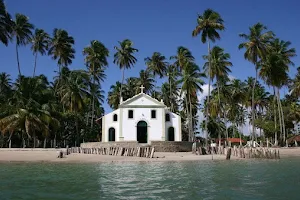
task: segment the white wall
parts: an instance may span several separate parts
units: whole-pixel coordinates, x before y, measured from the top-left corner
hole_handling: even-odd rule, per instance
[[[109,136],[109,128],[115,128],[115,141],[120,141],[120,126],[122,129],[122,133],[123,141],[137,141],[137,123],[140,121],[145,121],[148,126],[147,135],[148,133],[148,143],[151,141],[161,141],[163,140],[168,141],[168,131],[169,127],[174,127],[174,136],[175,141],[182,141],[181,128],[181,120],[180,116],[168,111],[163,108],[122,108],[114,111],[104,116],[103,121],[104,122],[103,131],[104,135],[102,137],[102,142],[108,142]],[[151,110],[156,110],[156,119],[151,119]],[[165,112],[170,114],[170,122],[165,122]],[[133,119],[128,118],[128,110],[133,110]],[[113,114],[117,114],[118,118],[116,122],[113,121]],[[119,123],[121,119],[123,122],[122,127]],[[122,119],[120,115],[122,110],[123,114]],[[163,129],[165,129],[165,133],[163,133]]]
[[[174,127],[174,140],[177,141],[182,141],[181,128],[181,117],[171,112],[167,111],[166,111],[170,116],[170,121],[168,122],[166,122],[165,129],[166,136],[165,140],[167,141],[169,140],[168,135],[169,126],[170,127]]]
[[[119,141],[119,126],[120,114],[119,116],[120,110],[118,109],[104,116],[104,119],[102,119],[104,123],[103,122],[102,127],[104,124],[104,129],[103,127],[104,133],[104,138],[102,135],[102,141],[104,142],[108,142],[109,138],[108,136],[109,134],[109,128],[115,128],[115,141]],[[118,117],[116,122],[113,121],[113,115],[116,114],[117,114]],[[103,132],[102,133],[103,135]]]
[[[148,127],[147,133],[148,135],[148,143],[151,141],[161,141],[163,136],[163,130],[164,124],[162,123],[164,119],[163,115],[164,111],[164,108],[122,108],[123,113],[123,117],[122,134],[124,138],[124,141],[136,141],[137,139],[137,123],[140,121],[144,121],[147,123]],[[156,110],[156,119],[151,119],[151,110]],[[129,119],[128,116],[128,112],[129,110],[133,110],[133,119]]]

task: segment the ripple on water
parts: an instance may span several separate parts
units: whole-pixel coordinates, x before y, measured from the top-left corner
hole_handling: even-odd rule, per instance
[[[13,199],[52,199],[65,200],[70,199],[75,200],[86,199],[90,200],[97,199],[285,199],[286,197],[298,199],[298,189],[300,185],[300,176],[296,169],[297,169],[300,163],[299,159],[289,159],[291,160],[269,161],[257,160],[217,161],[185,162],[178,163],[174,162],[166,163],[161,162],[149,163],[118,163],[88,164],[36,163],[28,164],[4,163],[0,164],[0,200]]]

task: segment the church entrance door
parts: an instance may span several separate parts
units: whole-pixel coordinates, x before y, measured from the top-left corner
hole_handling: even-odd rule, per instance
[[[147,123],[144,121],[139,121],[137,125],[137,141],[140,143],[148,143],[147,128]]]

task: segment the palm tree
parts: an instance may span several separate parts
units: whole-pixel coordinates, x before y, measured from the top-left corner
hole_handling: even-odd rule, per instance
[[[191,101],[192,96],[197,96],[197,92],[201,92],[203,91],[201,86],[204,84],[204,81],[201,79],[206,76],[204,75],[205,74],[200,72],[200,68],[194,63],[187,63],[183,69],[183,73],[182,77],[179,81],[179,83],[182,83],[181,92],[185,94],[185,98],[187,113],[189,113],[189,141],[192,141],[193,137],[192,132],[192,127],[193,123],[192,118],[192,99]]]
[[[269,31],[266,31],[267,27],[260,23],[258,23],[249,28],[250,33],[248,35],[246,34],[240,34],[240,37],[244,38],[247,41],[239,45],[239,49],[246,49],[245,53],[244,54],[244,58],[249,61],[255,65],[256,74],[255,79],[253,83],[252,94],[252,102],[251,106],[252,112],[252,123],[253,127],[252,132],[252,141],[254,140],[255,134],[254,119],[255,121],[254,102],[254,93],[258,74],[259,66],[258,64],[260,59],[264,59],[269,51],[270,51],[270,44],[269,46],[270,41],[274,36],[273,32]]]
[[[170,59],[176,61],[172,64],[175,66],[181,71],[187,63],[191,63],[194,62],[194,58],[190,50],[182,46],[181,46],[177,48],[177,51],[175,56],[171,56]]]
[[[122,86],[124,82],[124,73],[125,69],[129,69],[130,68],[135,64],[137,60],[134,56],[133,54],[139,51],[131,46],[133,46],[133,42],[128,39],[126,39],[121,42],[120,41],[118,42],[120,46],[119,47],[115,46],[116,53],[114,55],[114,64],[117,64],[122,71],[122,79],[120,91],[120,100],[122,97]]]
[[[219,35],[218,31],[221,31],[225,29],[223,22],[223,20],[220,15],[220,14],[210,9],[206,9],[202,15],[198,15],[197,21],[197,25],[193,31],[191,36],[195,37],[201,34],[201,39],[202,43],[206,43],[207,41],[208,47],[208,55],[211,55],[210,48],[210,41],[214,43],[216,39],[220,39],[220,35]],[[210,87],[211,81],[209,75],[209,81],[208,96],[207,100],[209,105]],[[205,121],[206,141],[206,147],[207,145],[207,126],[208,120]],[[207,105],[206,113],[206,117],[208,117],[209,112],[209,108]],[[207,71],[211,71],[210,68],[211,68],[210,63],[210,58],[208,58],[209,66],[209,70]]]
[[[87,72],[80,70],[76,70],[78,71],[72,71],[69,75],[64,83],[59,87],[58,92],[58,93],[61,97],[61,102],[70,112],[75,114],[76,118],[76,125],[77,141],[76,143],[78,146],[79,142],[79,127],[78,114],[83,111],[85,105],[84,101],[85,97],[90,95],[88,92],[88,83],[89,79],[88,74]]]
[[[139,91],[140,90],[140,86],[143,85],[144,87],[144,91],[146,94],[150,94],[153,89],[155,86],[154,84],[155,80],[153,79],[153,75],[149,72],[151,71],[145,70],[141,70],[139,74],[139,77],[138,77],[136,86],[135,91]]]
[[[120,95],[121,87],[122,87],[120,82],[118,80],[114,86],[113,84],[110,88],[110,91],[108,93],[108,97],[107,101],[110,107],[115,110],[116,108],[117,110],[120,103]]]
[[[31,49],[33,52],[35,56],[34,66],[33,77],[35,76],[37,60],[37,56],[39,52],[41,55],[45,55],[47,50],[48,50],[48,46],[50,41],[50,37],[49,36],[44,30],[40,29],[36,29],[35,32],[35,33],[32,39],[32,44]]]
[[[177,77],[179,76],[179,72],[176,66],[174,65],[168,65],[166,72],[167,76],[168,76],[168,80],[169,96],[170,108],[171,112],[179,111],[177,110],[177,106],[178,107],[176,102],[178,95],[178,86]]]
[[[145,62],[148,68],[146,69],[152,72],[154,77],[157,75],[161,78],[163,77],[166,71],[168,64],[165,60],[166,60],[165,56],[158,52],[154,52],[152,56],[150,57],[145,58]]]
[[[297,74],[296,74],[294,79],[291,82],[290,87],[290,91],[292,95],[298,98],[300,97],[300,67],[298,67],[297,70]]]
[[[7,11],[3,0],[0,0],[0,40],[3,44],[7,46],[10,39],[11,39],[12,27],[13,24],[11,18],[10,14]]]
[[[54,29],[53,34],[53,36],[50,42],[49,47],[48,55],[51,55],[53,60],[57,60],[57,62],[59,69],[58,73],[60,74],[62,67],[66,67],[72,63],[72,59],[74,59],[75,49],[73,48],[74,42],[74,38],[71,36],[69,36],[68,32],[64,30],[60,29]]]
[[[16,50],[17,60],[19,75],[21,75],[21,71],[19,59],[18,48],[20,45],[24,46],[31,42],[32,34],[32,30],[34,29],[34,25],[30,23],[29,24],[29,19],[27,16],[17,13],[15,17],[15,21],[13,23],[12,30],[12,34],[14,38],[15,36],[16,42]]]
[[[97,81],[99,86],[100,84],[99,79],[103,79],[105,75],[102,72],[104,67],[108,66],[107,58],[109,55],[109,50],[100,42],[96,40],[92,40],[90,46],[89,46],[83,49],[83,55],[85,55],[85,62],[89,69],[89,71],[93,78],[93,85],[96,85],[96,79]],[[91,128],[93,128],[93,125],[95,113],[95,96],[96,95],[92,94],[92,111],[91,116],[92,114],[91,124]],[[91,90],[94,91],[96,90]]]

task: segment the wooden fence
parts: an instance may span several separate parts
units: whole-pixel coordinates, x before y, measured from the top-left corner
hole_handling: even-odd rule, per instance
[[[138,157],[153,158],[154,156],[154,148],[152,147],[136,147],[132,148],[126,147],[112,147],[92,148],[85,148],[77,147],[74,147],[67,149],[67,154],[73,153],[90,154],[106,155],[119,156],[129,156]]]
[[[244,147],[240,147],[234,146],[233,148],[229,147],[224,148],[226,147],[220,146],[222,147],[207,147],[209,148],[199,147],[195,148],[193,152],[197,155],[203,155],[220,154],[224,154],[226,155],[226,159],[230,159],[230,155],[240,158],[244,158],[249,159],[253,158],[272,159],[280,159],[279,149],[267,148],[260,148]]]

